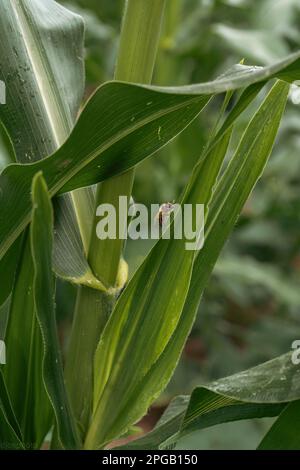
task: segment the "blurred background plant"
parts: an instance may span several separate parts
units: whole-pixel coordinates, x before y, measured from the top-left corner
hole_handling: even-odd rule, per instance
[[[185,352],[167,389],[140,425],[146,430],[150,430],[172,397],[177,394],[189,393],[194,386],[225,376],[265,361],[289,350],[293,340],[299,338],[300,324],[300,290],[298,286],[300,274],[300,159],[299,112],[300,94],[297,87],[292,87],[289,103],[289,113],[284,119],[276,148],[263,176],[245,207],[242,215],[215,269],[213,277],[201,303],[199,316],[185,348]],[[300,32],[298,26],[300,18],[300,5],[298,0],[169,0],[154,79],[156,85],[177,85],[207,81],[219,75],[232,65],[244,59],[246,64],[264,65],[274,61],[300,47]],[[148,204],[165,202],[177,199],[207,139],[216,115],[216,102],[212,102],[208,109],[177,139],[153,159],[149,159],[138,167],[133,194],[135,200]],[[60,0],[64,5],[83,16],[86,23],[86,98],[101,83],[112,78],[123,5],[123,0]],[[254,448],[266,428],[265,420],[235,423],[223,433],[215,427],[195,434],[178,445],[184,448]],[[75,288],[60,282],[57,290],[61,339],[66,345],[71,321],[70,314],[75,297]],[[126,252],[131,274],[141,262],[151,247],[149,241],[128,241]],[[246,123],[253,107],[240,118],[241,127]],[[9,147],[5,135],[0,136],[0,145]]]

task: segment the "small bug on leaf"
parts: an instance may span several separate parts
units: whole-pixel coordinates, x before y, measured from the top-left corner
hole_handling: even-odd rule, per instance
[[[168,219],[174,207],[174,203],[166,202],[168,203],[163,203],[159,208],[159,210],[156,216],[156,220],[158,220],[159,225],[162,226]]]

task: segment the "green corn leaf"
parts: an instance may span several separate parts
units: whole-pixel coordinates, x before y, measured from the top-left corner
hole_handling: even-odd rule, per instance
[[[292,353],[288,353],[250,369],[212,383],[207,388],[211,392],[219,397],[210,396],[207,401],[207,393],[203,394],[201,387],[194,390],[181,427],[180,436],[187,434],[198,428],[199,424],[203,427],[201,423],[205,413],[217,408],[237,406],[241,408],[241,411],[234,408],[230,410],[223,409],[223,416],[219,417],[218,422],[227,422],[228,420],[245,419],[252,417],[275,416],[284,409],[286,404],[298,400],[300,396],[300,369],[292,363]]]
[[[205,228],[205,242],[194,263],[192,276],[189,291],[178,326],[167,347],[149,374],[148,383],[150,384],[161,379],[161,370],[165,370],[166,377],[171,374],[179,358],[196,315],[203,292],[206,286],[219,254],[231,231],[246,201],[262,171],[270,154],[287,98],[288,89],[284,83],[278,82],[273,88],[248,126],[238,148],[225,173],[216,187],[209,205],[210,209],[208,215]]]
[[[300,74],[300,58],[298,53],[272,66],[264,68],[240,67],[225,76],[206,84],[174,88],[163,88],[133,85],[116,82],[106,83],[98,89],[83,111],[69,139],[56,153],[40,162],[25,166],[11,165],[4,170],[0,177],[0,186],[3,195],[0,204],[0,259],[9,247],[30,221],[30,189],[33,175],[40,170],[43,172],[51,196],[63,192],[90,185],[127,170],[159,149],[186,127],[200,112],[213,94],[246,87],[254,83],[262,82],[275,76],[290,81],[296,80]],[[24,195],[20,201],[19,194]]]
[[[59,441],[63,448],[70,449],[79,448],[79,439],[64,384],[62,361],[60,355],[56,326],[54,303],[54,281],[52,271],[52,246],[53,218],[51,202],[42,175],[38,174],[34,179],[32,191],[33,213],[30,229],[31,247],[34,269],[33,293],[35,310],[42,335],[44,347],[42,369],[44,384],[55,415]]]
[[[219,424],[237,420],[276,416],[281,413],[280,417],[285,415],[286,410],[299,404],[300,392],[300,371],[292,362],[290,352],[263,364],[195,389],[190,397],[179,397],[173,401],[154,430],[145,436],[119,448],[122,449],[160,449],[175,445],[178,439],[205,428]],[[284,444],[281,448],[286,448]]]
[[[1,6],[0,31],[0,79],[6,84],[6,104],[0,107],[0,118],[9,135],[15,151],[17,162],[28,163],[41,159],[55,151],[68,137],[76,119],[84,92],[84,74],[83,43],[84,27],[82,19],[64,8],[53,0],[14,0],[9,2],[4,2]],[[71,202],[68,203],[68,212],[72,211]],[[75,203],[81,198],[76,196]]]
[[[6,85],[6,105],[0,106],[0,116],[13,144],[18,162],[29,163],[47,156],[63,143],[73,126],[84,91],[84,77],[82,44],[83,30],[83,22],[80,17],[70,12],[53,0],[13,0],[1,3],[0,32],[0,78]]]
[[[77,116],[84,88],[83,37],[83,23],[80,17],[70,12],[52,0],[14,0],[1,4],[0,31],[0,79],[6,83],[6,104],[0,106],[0,118],[8,133],[14,147],[17,160],[24,164],[39,160],[53,152],[66,140]],[[1,295],[5,299],[14,283],[10,302],[9,315],[6,338],[8,361],[4,374],[9,394],[27,446],[36,448],[40,446],[53,421],[53,414],[49,400],[44,388],[42,373],[43,346],[40,329],[35,318],[33,292],[34,272],[31,256],[29,234],[26,230],[22,243],[22,252],[20,258],[13,245],[0,267],[1,272],[8,268],[8,274]],[[69,200],[68,212],[73,210]],[[22,191],[19,196],[21,201],[23,195]],[[16,273],[14,267],[18,266]]]
[[[94,377],[94,416],[85,446],[101,446],[117,434],[120,430],[126,432],[129,420],[131,425],[142,415],[164,385],[164,377],[158,382],[154,381],[151,385],[145,386],[144,379],[161,354],[175,331],[188,291],[195,253],[185,249],[186,240],[167,240],[161,239],[156,245],[125,290],[113,312],[101,339],[95,355]],[[231,134],[229,131],[220,143],[206,158],[201,160],[196,166],[183,198],[183,203],[207,205],[218,174],[226,153]],[[145,387],[147,396],[142,399],[138,396],[140,386]],[[143,363],[139,360],[143,356]]]
[[[21,249],[21,256],[18,264],[16,278],[10,300],[10,307],[5,338],[7,353],[7,363],[3,371],[6,384],[17,419],[20,425],[26,448],[39,448],[51,426],[52,418],[52,411],[48,397],[45,391],[42,374],[43,346],[42,338],[35,314],[33,293],[34,271],[30,249],[29,231],[26,230]]]
[[[155,258],[152,258],[164,241],[159,242],[131,281],[121,297],[100,341],[95,360],[95,403],[100,402],[90,432],[96,434],[89,439],[95,444],[102,445],[114,437],[117,430],[123,429],[121,423],[132,423],[137,420],[167,383],[171,376],[194,320],[200,297],[222,247],[240,212],[248,196],[260,175],[270,154],[287,98],[289,86],[282,82],[277,82],[251,121],[230,164],[217,187],[211,202],[206,225],[206,237],[204,246],[195,260],[190,287],[181,313],[182,304],[178,303],[173,313],[176,319],[173,329],[162,329],[163,320],[171,324],[164,307],[174,298],[174,292],[168,293],[168,287],[163,283],[164,289],[157,298],[165,300],[158,305],[152,295],[153,308],[147,297],[144,275],[150,290],[151,282],[150,272],[154,272]],[[168,269],[167,262],[171,263],[169,268],[174,271],[180,259],[176,256],[176,262],[170,258],[163,261],[164,270]],[[120,398],[125,395],[125,391],[114,401],[115,390],[122,391],[122,385],[127,386],[125,404]],[[127,376],[129,366],[131,382],[126,384],[123,376],[125,369]],[[145,337],[149,338],[149,344],[145,345],[144,339],[139,353],[138,343]],[[108,395],[115,408],[111,412],[107,405]],[[143,314],[142,327],[138,321],[138,308]],[[147,327],[146,317],[150,314],[149,332],[144,332]],[[154,321],[151,307],[159,318]],[[136,381],[132,379],[136,373],[141,375]],[[147,271],[148,262],[153,271]],[[136,297],[140,299],[137,307],[135,301]],[[182,278],[181,285],[189,280]],[[143,368],[140,362],[140,357],[143,357]],[[134,356],[140,365],[135,365]],[[101,428],[98,436],[95,430]],[[140,282],[141,293],[138,292]],[[129,322],[133,314],[132,324]],[[108,430],[105,438],[106,425]],[[155,347],[157,341],[159,349]],[[160,280],[157,285],[162,285]]]
[[[81,116],[69,140],[61,147],[59,151],[49,158],[32,165],[20,166],[15,165],[6,168],[0,177],[0,186],[4,194],[11,193],[10,200],[19,214],[12,217],[12,206],[9,210],[10,218],[4,222],[8,214],[1,212],[0,216],[2,249],[0,256],[4,254],[17,235],[22,231],[30,220],[29,202],[30,196],[30,186],[33,175],[40,170],[44,173],[51,197],[60,190],[67,191],[92,184],[121,172],[132,166],[161,147],[185,127],[200,111],[207,102],[209,97],[194,98],[162,94],[130,85],[111,83],[101,87],[88,104]],[[164,128],[163,132],[159,135],[158,128]],[[22,200],[18,197],[19,193],[23,194]],[[101,115],[105,116],[105,120],[100,118]],[[153,105],[147,106],[151,101]]]
[[[287,405],[270,429],[261,442],[258,447],[259,450],[300,450],[300,400],[300,399]]]
[[[61,146],[69,135],[78,113],[84,90],[83,30],[83,19],[64,8],[53,0],[25,0],[21,2],[15,0],[10,2],[5,2],[1,7],[0,30],[0,78],[6,85],[7,104],[0,106],[0,118],[9,135],[15,151],[17,162],[28,163],[39,160],[52,153]],[[56,225],[55,250],[57,254],[54,261],[61,260],[62,245],[66,256],[69,260],[73,254],[72,234],[80,232],[77,242],[78,252],[82,254],[80,277],[84,279],[93,280],[84,255],[83,243],[81,239],[86,233],[85,213],[83,207],[92,194],[86,190],[60,198],[56,205],[60,207],[55,221]],[[16,248],[13,252],[8,253],[4,262],[0,261],[0,270],[9,274],[4,277],[5,284],[1,290],[0,304],[4,301],[11,289],[17,261]],[[64,225],[60,219],[67,221],[71,218],[75,228]],[[73,203],[78,217],[77,222],[73,207]],[[60,265],[56,269],[61,272]],[[81,223],[79,232],[78,222]]]
[[[206,228],[206,239],[204,248],[196,259],[194,266],[190,292],[186,305],[187,310],[197,310],[199,300],[206,285],[219,254],[231,231],[249,195],[262,173],[272,149],[288,95],[288,86],[279,81],[272,89],[257,113],[248,126],[234,157],[216,188],[210,207]]]
[[[72,283],[94,288],[100,290],[104,289],[103,284],[94,276],[87,260],[82,241],[81,235],[74,211],[68,210],[68,202],[60,197],[58,202],[54,201],[55,212],[56,216],[54,246],[53,268],[57,276]],[[236,104],[229,114],[214,140],[210,150],[217,144],[231,126],[257,95],[264,85],[264,82],[260,82],[249,87],[244,91]],[[86,206],[85,211],[86,215],[85,222],[86,231],[90,233],[95,201],[92,196],[93,192],[90,191],[85,199]]]
[[[99,280],[95,278],[88,263],[82,246],[80,234],[74,214],[69,211],[64,210],[64,201],[60,201],[59,207],[55,207],[55,211],[58,221],[56,225],[55,247],[53,264],[56,275],[75,284],[85,285],[96,289],[103,290],[103,286]],[[266,83],[260,82],[249,87],[244,91],[236,104],[229,113],[213,141],[202,158],[218,144],[228,130],[240,115],[255,98]],[[88,226],[93,217],[94,203],[94,199],[90,198],[89,204],[87,206],[86,211],[87,215],[86,226]],[[65,231],[65,236],[60,235]],[[66,243],[67,238],[70,243]]]
[[[0,424],[1,422],[0,431],[0,450],[19,449],[23,449],[22,437],[19,425],[16,419],[11,403],[5,383],[1,368],[0,371]]]

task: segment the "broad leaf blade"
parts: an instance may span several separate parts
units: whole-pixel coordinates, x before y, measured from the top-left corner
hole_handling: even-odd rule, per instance
[[[260,450],[300,450],[300,400],[300,399],[287,405],[265,436],[257,448]]]
[[[286,404],[290,402],[298,403],[300,392],[300,369],[292,363],[291,352],[284,355],[248,370],[241,372],[229,377],[214,382],[207,387],[209,391],[222,397],[224,401],[217,399],[221,403],[221,407],[231,405],[238,406],[242,410],[235,410],[234,419],[246,419],[247,409],[251,411],[249,417],[275,416],[284,409]],[[194,390],[180,432],[180,436],[190,433],[194,430],[202,427],[202,416],[205,412],[205,408],[203,405],[203,392],[199,388]],[[228,421],[227,417],[228,411],[230,417],[230,410],[224,409],[223,417],[221,413],[219,422],[224,422]]]
[[[189,293],[176,331],[162,356],[149,376],[150,385],[155,377],[158,381],[160,369],[169,368],[171,372],[170,358],[172,357],[173,367],[177,362],[196,315],[202,295],[220,252],[224,245],[248,197],[260,176],[270,154],[282,114],[284,110],[288,90],[284,84],[279,82],[274,87],[250,123],[233,158],[221,180],[216,187],[213,197],[209,205],[210,208],[206,224],[206,236],[204,246],[195,260]],[[260,136],[253,146],[254,138]]]
[[[6,83],[7,103],[0,107],[0,117],[8,132],[15,149],[17,160],[26,163],[38,160],[55,151],[67,138],[77,115],[84,88],[83,45],[83,23],[81,19],[52,0],[25,0],[21,2],[14,0],[1,5],[0,78]],[[26,231],[16,276],[12,276],[14,260],[9,252],[6,264],[10,269],[10,279],[15,280],[11,300],[10,315],[6,336],[8,363],[4,371],[9,391],[26,443],[30,447],[39,447],[51,425],[52,413],[48,397],[44,390],[41,365],[43,348],[41,335],[34,313],[33,288],[33,267],[28,236]],[[3,295],[9,292],[9,284]],[[19,202],[24,195],[20,193]]]
[[[223,246],[238,217],[241,210],[253,188],[262,173],[272,149],[276,136],[287,98],[289,87],[282,82],[277,82],[255,116],[250,123],[243,137],[235,155],[217,186],[210,207],[206,228],[206,240],[204,248],[199,254],[195,262],[190,293],[187,303],[187,308],[192,309],[198,305],[199,299],[210,276],[212,269]]]
[[[14,0],[10,2],[4,2],[1,7],[0,28],[0,78],[6,84],[7,98],[6,104],[0,106],[0,118],[8,132],[16,153],[17,162],[29,163],[43,158],[52,153],[63,144],[69,135],[76,119],[84,92],[83,21],[79,16],[69,11],[53,0],[25,0],[21,2]],[[82,217],[82,205],[89,196],[88,190],[64,197],[62,214],[64,218],[71,217],[75,219],[75,227],[78,232],[77,222],[73,208],[74,201],[77,217]],[[56,234],[57,251],[61,252],[60,246],[71,255],[73,245],[70,240],[72,235],[68,230],[68,225],[62,229],[62,225],[58,220]],[[13,276],[17,260],[10,252],[3,268],[8,264],[12,275],[5,278],[10,291],[9,278]],[[8,289],[2,289],[1,296],[5,296]],[[80,249],[83,253],[82,241],[79,236]],[[81,260],[86,263],[84,253]]]
[[[105,329],[96,352],[94,371],[94,417],[87,439],[88,445],[91,438],[100,447],[118,433],[123,431],[141,416],[163,387],[165,380],[163,374],[158,384],[155,380],[150,387],[145,386],[144,380],[151,368],[157,361],[176,329],[187,294],[195,255],[195,251],[186,250],[186,240],[167,240],[161,239],[155,246],[122,295]],[[212,190],[226,153],[231,133],[228,133],[217,147],[206,158],[201,160],[196,166],[183,198],[183,204],[207,204],[211,196]],[[146,392],[141,401],[139,395],[141,385]]]
[[[16,279],[11,297],[11,302],[8,322],[5,339],[7,351],[7,363],[3,371],[7,387],[17,419],[20,425],[26,448],[39,448],[51,426],[52,412],[48,397],[44,389],[42,373],[43,342],[34,311],[33,284],[34,272],[30,248],[30,243],[28,230],[26,230],[22,247],[22,254],[18,264]]]
[[[289,86],[279,81],[273,88],[251,121],[231,162],[216,188],[212,200],[209,204],[210,208],[206,225],[206,237],[204,246],[195,260],[190,288],[181,316],[170,340],[165,346],[164,350],[136,387],[132,395],[132,402],[126,406],[134,408],[135,401],[144,402],[150,395],[154,396],[159,384],[159,391],[169,380],[178,360],[188,334],[193,323],[201,295],[208,280],[217,258],[248,196],[260,175],[270,154],[287,98]],[[130,287],[130,283],[123,295],[126,296],[126,290]]]
[[[161,88],[132,85],[116,82],[108,83],[99,88],[85,108],[73,132],[68,140],[55,154],[41,162],[26,166],[12,165],[6,168],[0,176],[0,186],[5,197],[5,204],[2,196],[0,203],[0,258],[4,255],[9,247],[30,221],[30,188],[33,175],[40,170],[43,172],[51,196],[59,192],[65,192],[84,186],[88,186],[122,172],[132,167],[142,160],[155,152],[186,127],[199,113],[213,94],[248,86],[278,75],[289,81],[299,78],[300,70],[299,54],[295,54],[274,66],[263,68],[240,68],[225,77],[206,84],[175,88]],[[19,197],[21,192],[23,196],[21,201]]]
[[[299,369],[291,362],[291,352],[250,369],[216,381],[204,386],[195,388],[189,400],[185,397],[184,401],[180,400],[181,406],[168,409],[165,417],[151,433],[120,448],[123,449],[151,448],[156,449],[174,445],[178,439],[199,430],[218,424],[245,419],[278,416],[282,411],[282,417],[288,408],[297,405],[300,395],[300,376]]]
[[[63,369],[56,328],[56,323],[54,303],[54,280],[52,272],[52,246],[53,220],[52,207],[45,183],[40,173],[34,178],[32,192],[33,212],[30,230],[31,247],[34,269],[33,292],[35,312],[41,329],[44,348],[42,370],[45,387],[55,415],[59,439],[62,446],[67,449],[75,449],[79,447],[79,439],[64,385]]]
[[[83,22],[81,18],[67,10],[53,0],[12,0],[1,4],[0,29],[0,55],[1,59],[0,78],[6,84],[7,104],[0,106],[0,117],[13,143],[18,161],[29,163],[47,156],[65,141],[77,115],[84,89],[83,48]]]

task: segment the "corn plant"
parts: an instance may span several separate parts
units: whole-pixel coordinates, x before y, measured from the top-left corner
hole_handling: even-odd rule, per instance
[[[114,80],[101,85],[83,107],[84,77],[83,41],[84,27],[82,18],[51,0],[10,0],[0,5],[0,80],[6,85],[6,103],[0,105],[0,119],[13,148],[13,156],[0,175],[0,306],[0,334],[6,345],[6,364],[0,368],[0,447],[17,449],[39,449],[49,435],[52,449],[101,449],[132,430],[169,382],[193,324],[202,295],[218,257],[248,197],[264,169],[272,150],[288,97],[290,83],[300,79],[300,56],[297,52],[267,67],[235,65],[221,76],[206,83],[174,87],[151,86],[165,6],[168,0],[126,0]],[[97,219],[96,208],[103,203],[117,204],[119,196],[131,197],[135,166],[165,146],[195,120],[218,94],[223,101],[205,149],[199,148],[199,157],[179,202],[205,205],[205,243],[200,251],[185,250],[186,239],[159,239],[129,282],[122,238],[99,240],[96,234]],[[195,389],[190,397],[177,397],[153,431],[127,445],[126,449],[156,449],[174,446],[179,438],[196,430],[230,421],[268,416],[279,417],[261,443],[260,448],[300,448],[299,433],[287,434],[289,424],[300,410],[300,372],[288,353],[255,368]],[[70,339],[63,366],[55,314],[55,285],[58,278],[77,286],[77,296]],[[250,104],[257,106],[234,151],[230,144],[236,121]]]

